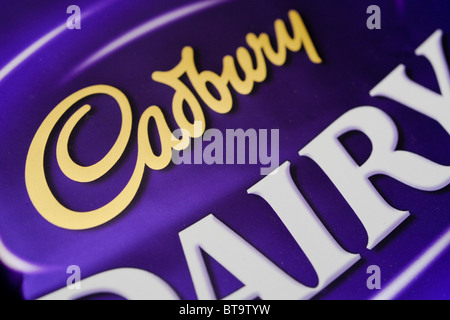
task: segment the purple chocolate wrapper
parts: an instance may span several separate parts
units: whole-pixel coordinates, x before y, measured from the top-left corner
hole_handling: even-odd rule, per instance
[[[233,109],[225,115],[214,112],[200,99],[208,129],[279,129],[279,164],[290,162],[292,179],[321,222],[345,251],[361,255],[360,259],[312,298],[317,299],[371,299],[375,297],[402,299],[449,299],[450,289],[449,264],[450,189],[447,185],[434,191],[419,190],[382,173],[369,178],[376,190],[391,207],[410,213],[409,217],[372,249],[367,249],[368,235],[363,225],[335,185],[315,161],[298,153],[329,126],[347,112],[361,106],[374,106],[392,118],[400,135],[397,149],[417,154],[444,167],[450,166],[450,134],[435,120],[391,99],[370,96],[369,92],[400,64],[405,64],[408,76],[416,82],[438,93],[442,91],[428,60],[415,54],[415,50],[439,28],[443,33],[442,46],[448,62],[450,26],[450,3],[444,0],[426,1],[305,1],[299,0],[237,1],[104,1],[20,1],[2,3],[0,13],[0,94],[2,111],[0,115],[0,258],[9,271],[5,271],[5,293],[19,286],[23,299],[37,299],[66,286],[69,266],[78,265],[83,279],[116,268],[134,268],[144,270],[160,278],[182,299],[198,299],[179,233],[212,214],[279,268],[298,282],[310,287],[317,286],[318,278],[314,267],[268,203],[246,191],[263,178],[259,165],[171,164],[161,171],[146,168],[138,192],[126,209],[113,219],[95,228],[75,231],[58,227],[44,219],[30,199],[25,180],[27,155],[34,136],[46,117],[63,100],[78,90],[100,84],[112,86],[122,91],[130,102],[133,122],[130,138],[122,158],[104,177],[91,183],[80,183],[70,180],[60,169],[56,156],[58,135],[69,116],[65,114],[50,135],[45,156],[45,169],[52,192],[63,205],[77,211],[91,211],[108,203],[124,189],[134,170],[138,153],[138,122],[145,110],[153,104],[160,107],[171,129],[177,128],[172,112],[173,89],[152,79],[152,72],[170,70],[178,64],[185,46],[194,48],[196,67],[221,74],[224,55],[235,55],[238,47],[247,47],[246,34],[266,32],[274,40],[274,20],[281,19],[288,24],[288,12],[292,9],[300,13],[323,63],[313,64],[304,50],[287,53],[287,61],[282,67],[267,63],[267,77],[246,96],[232,91]],[[105,95],[87,98],[94,109],[76,128],[69,141],[70,153],[76,162],[85,165],[96,163],[110,150],[120,131],[121,115],[116,103]],[[246,284],[213,257],[203,254],[216,297],[221,300]],[[371,143],[364,135],[352,131],[340,140],[360,166],[371,154]],[[81,10],[81,29],[67,29],[68,5],[77,5]],[[381,29],[368,29],[367,22],[371,15],[366,11],[371,4],[381,8]],[[379,266],[381,288],[368,289],[368,266]]]

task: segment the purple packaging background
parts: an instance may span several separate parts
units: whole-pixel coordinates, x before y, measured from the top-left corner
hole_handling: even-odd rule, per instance
[[[7,247],[21,258],[44,267],[47,272],[24,276],[22,291],[26,299],[34,299],[65,285],[67,265],[80,265],[84,277],[117,267],[136,267],[152,272],[168,282],[183,299],[196,298],[177,233],[211,213],[224,222],[297,280],[312,286],[317,282],[314,271],[271,208],[259,197],[247,195],[246,190],[261,179],[258,165],[217,166],[195,165],[173,166],[158,172],[147,170],[137,197],[125,211],[115,219],[95,229],[75,232],[60,229],[48,223],[38,214],[29,200],[24,184],[24,170],[27,151],[35,132],[49,112],[63,99],[79,89],[96,84],[112,85],[123,91],[131,101],[134,119],[132,138],[123,159],[106,178],[89,185],[81,185],[68,181],[59,170],[55,158],[56,130],[48,148],[47,166],[50,183],[60,201],[77,210],[93,209],[110,201],[124,186],[133,171],[137,150],[135,136],[139,116],[150,105],[159,105],[175,129],[170,110],[173,90],[151,80],[151,72],[169,70],[179,62],[181,49],[187,45],[194,47],[198,69],[220,72],[222,57],[228,54],[234,55],[236,48],[245,44],[245,36],[248,32],[273,34],[273,21],[279,17],[286,21],[288,9],[296,9],[301,13],[324,62],[321,66],[310,63],[304,51],[289,55],[288,63],[282,67],[269,66],[269,77],[248,96],[234,95],[234,110],[226,115],[215,114],[204,106],[208,128],[280,129],[280,163],[290,160],[294,180],[319,217],[346,250],[361,253],[362,259],[315,298],[324,299],[368,299],[375,293],[366,288],[366,267],[375,263],[382,269],[382,285],[386,284],[402,271],[446,229],[450,222],[447,210],[450,204],[449,187],[437,192],[424,192],[412,189],[388,177],[376,177],[372,180],[383,197],[395,208],[411,211],[411,217],[372,251],[365,249],[367,237],[361,224],[331,182],[311,160],[298,157],[297,152],[346,111],[362,105],[373,105],[388,113],[396,122],[400,135],[399,149],[415,152],[443,165],[450,165],[450,140],[447,133],[434,121],[392,101],[369,96],[369,90],[401,63],[406,65],[410,76],[423,85],[439,90],[432,70],[427,61],[414,55],[414,50],[439,27],[445,32],[444,46],[448,58],[450,26],[448,1],[409,2],[397,1],[305,1],[230,1],[168,25],[119,50],[67,82],[62,79],[85,58],[118,36],[145,21],[188,3],[183,1],[76,1],[83,11],[103,2],[105,7],[82,21],[82,29],[63,33],[39,51],[1,82],[0,145],[0,235]],[[0,40],[1,47],[0,66],[4,66],[18,53],[47,32],[65,21],[65,9],[73,2],[19,1],[2,6]],[[84,121],[73,141],[73,153],[81,164],[95,163],[109,150],[117,134],[120,123],[120,111],[109,99],[89,98],[95,110],[93,116]],[[450,280],[447,270],[450,256],[446,253],[398,298],[405,299],[448,299]],[[219,297],[226,296],[240,285],[212,260],[208,260]],[[365,138],[355,134],[346,137],[345,143],[357,159],[363,161],[371,151]],[[378,4],[382,9],[382,30],[369,30],[365,27],[368,4]]]

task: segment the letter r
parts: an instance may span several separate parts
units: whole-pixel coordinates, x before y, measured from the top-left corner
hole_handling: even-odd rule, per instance
[[[431,64],[436,76],[439,86],[440,94],[433,91],[411,80],[406,73],[406,69],[404,65],[400,65],[396,68],[375,87],[371,90],[370,95],[373,97],[386,97],[411,108],[437,121],[450,135],[450,74],[446,60],[442,44],[443,31],[437,30],[415,51],[416,55],[425,57]]]
[[[398,134],[395,124],[389,116],[375,107],[365,106],[351,110],[339,118],[304,148],[298,153],[302,156],[306,156],[315,161],[328,176],[335,185],[354,211],[366,229],[368,236],[367,248],[372,249],[409,216],[409,212],[403,212],[393,208],[382,198],[368,179],[377,174],[387,175],[405,184],[417,189],[428,191],[436,191],[450,184],[450,167],[442,166],[416,154],[407,151],[395,150],[398,142]],[[360,166],[353,160],[338,139],[341,135],[354,130],[364,133],[370,140],[372,144],[372,152],[368,160]]]

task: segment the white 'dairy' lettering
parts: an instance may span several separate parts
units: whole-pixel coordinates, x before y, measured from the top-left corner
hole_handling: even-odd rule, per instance
[[[319,292],[333,281],[360,259],[360,255],[347,252],[339,245],[321,222],[295,185],[290,174],[290,163],[286,162],[273,172],[248,190],[248,193],[258,195],[268,202],[307,257],[314,268],[318,278],[318,283],[316,287],[312,288],[302,286],[293,296],[302,299],[306,299],[310,298]]]
[[[367,249],[372,249],[409,216],[409,212],[402,212],[388,205],[371,183],[369,178],[378,174],[386,175],[414,188],[426,191],[436,191],[450,184],[450,167],[440,165],[416,154],[407,151],[395,150],[398,143],[398,133],[395,125],[391,118],[381,110],[374,107],[366,106],[350,110],[333,123],[298,153],[302,156],[307,156],[317,163],[328,176],[352,208],[365,227],[368,235]],[[355,130],[364,133],[370,140],[372,144],[372,152],[368,160],[360,166],[350,156],[338,139],[343,134]]]
[[[441,94],[439,94],[418,84],[410,79],[406,73],[406,69],[404,65],[400,65],[395,69],[375,87],[369,92],[372,97],[376,96],[389,98],[413,109],[437,121],[450,135],[450,74],[443,49],[442,44],[442,30],[437,30],[415,51],[416,55],[425,57],[431,64],[436,75]]]
[[[180,238],[198,299],[203,300],[217,299],[202,256],[200,248],[210,255],[245,285],[241,288],[224,299],[236,300],[251,299],[258,297],[271,300],[286,299],[298,299],[304,296],[309,289],[298,282],[277,266],[251,245],[213,215],[209,215],[179,233]]]

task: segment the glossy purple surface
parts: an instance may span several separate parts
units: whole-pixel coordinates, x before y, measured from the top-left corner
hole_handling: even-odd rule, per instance
[[[55,154],[56,141],[62,122],[49,143],[46,167],[51,187],[59,200],[71,208],[82,211],[94,209],[109,202],[122,190],[131,175],[137,156],[136,128],[140,115],[149,105],[159,105],[175,129],[171,113],[172,89],[151,80],[151,72],[171,70],[179,61],[182,48],[187,45],[195,48],[197,67],[221,73],[222,58],[245,44],[245,36],[248,32],[273,34],[273,20],[280,18],[286,21],[289,8],[301,12],[324,63],[318,66],[309,62],[304,51],[289,54],[288,63],[281,67],[269,65],[269,77],[248,96],[234,94],[234,110],[226,115],[219,115],[204,107],[208,128],[280,129],[280,163],[290,160],[294,181],[325,225],[347,251],[361,254],[363,258],[316,297],[320,299],[369,299],[376,293],[366,288],[367,266],[375,264],[382,269],[382,286],[386,285],[403,271],[450,226],[450,187],[434,193],[418,191],[388,177],[378,176],[372,180],[380,194],[395,208],[411,211],[411,217],[371,251],[366,249],[367,236],[362,225],[336,188],[313,161],[298,156],[297,152],[346,111],[362,105],[372,105],[381,109],[394,119],[400,134],[399,149],[411,151],[443,165],[450,165],[450,139],[448,133],[435,121],[391,100],[370,97],[369,91],[397,66],[403,62],[414,80],[434,90],[439,90],[429,62],[414,55],[414,50],[437,29],[444,30],[444,49],[449,55],[450,5],[449,1],[376,1],[382,11],[382,30],[366,29],[367,2],[322,0],[318,1],[227,1],[162,27],[119,49],[78,74],[72,73],[77,66],[98,50],[124,33],[149,20],[194,1],[76,1],[83,11],[94,10],[89,16],[82,19],[82,30],[65,30],[30,57],[0,82],[0,237],[8,249],[22,259],[42,267],[44,272],[24,275],[22,287],[24,298],[34,299],[65,286],[67,266],[75,264],[81,267],[84,277],[118,267],[135,267],[154,273],[169,283],[182,299],[196,299],[195,293],[178,236],[180,231],[212,213],[301,283],[313,286],[318,282],[315,272],[280,220],[263,199],[249,194],[245,191],[262,178],[257,165],[173,165],[159,172],[147,169],[137,197],[121,215],[104,225],[86,231],[69,231],[55,227],[40,216],[29,200],[24,179],[25,160],[32,138],[46,116],[62,100],[77,90],[96,84],[109,84],[122,90],[131,101],[134,123],[132,136],[122,161],[104,178],[92,184],[79,184],[67,179],[58,167]],[[2,4],[0,15],[0,67],[5,65],[30,44],[66,21],[68,1],[16,1]],[[119,132],[120,114],[116,104],[104,97],[88,98],[94,109],[92,116],[83,121],[72,141],[72,155],[83,165],[93,164],[106,154]],[[397,298],[404,299],[448,299],[450,294],[449,255],[448,250]],[[241,284],[214,261],[208,260],[218,296],[222,297],[234,291]],[[356,158],[364,160],[370,152],[370,144],[362,135],[347,135],[343,142]]]

